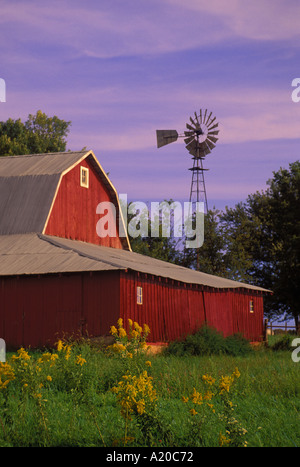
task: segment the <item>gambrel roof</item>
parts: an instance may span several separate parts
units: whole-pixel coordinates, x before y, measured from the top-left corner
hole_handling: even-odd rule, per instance
[[[80,151],[77,152],[53,153],[0,157],[0,235],[22,234],[29,233],[43,233],[62,177],[76,165],[86,158],[92,164],[102,183],[108,190],[115,205],[119,207],[118,195],[114,187],[96,158],[92,151]],[[122,237],[125,249],[130,249],[128,238]],[[120,209],[117,209],[117,222],[119,222]]]

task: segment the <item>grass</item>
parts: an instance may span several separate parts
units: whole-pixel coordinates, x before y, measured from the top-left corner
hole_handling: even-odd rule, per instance
[[[244,439],[250,447],[299,447],[300,431],[299,417],[300,363],[292,362],[290,350],[273,350],[273,345],[243,352],[239,355],[224,353],[206,355],[176,354],[147,355],[137,352],[133,356],[126,358],[119,353],[112,355],[86,342],[71,345],[67,359],[67,344],[59,351],[51,351],[41,364],[37,362],[46,352],[25,352],[22,358],[12,360],[12,354],[8,355],[7,361],[15,371],[15,378],[3,385],[6,377],[2,366],[0,381],[0,446],[187,446],[220,446],[220,432],[226,436],[229,427],[231,439]],[[203,380],[202,375],[209,375],[217,381],[233,373],[237,367],[240,375],[222,395],[217,395],[212,399],[214,412],[204,404],[194,405],[198,415],[191,415],[192,391],[206,395],[209,388]],[[144,411],[139,411],[132,401],[126,406],[125,397],[118,399],[112,388],[117,387],[126,371],[133,376],[147,371],[146,383],[138,388],[145,404]],[[132,417],[121,416],[121,404],[132,409]],[[58,354],[53,367],[48,355]],[[188,403],[183,403],[182,396],[189,397]],[[126,391],[130,389],[127,382]]]

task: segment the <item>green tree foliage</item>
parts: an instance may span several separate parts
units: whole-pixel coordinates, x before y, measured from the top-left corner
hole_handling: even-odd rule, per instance
[[[46,153],[53,152],[62,152],[66,150],[66,138],[71,122],[67,122],[58,118],[57,116],[49,117],[39,109],[35,115],[29,114],[28,119],[23,123],[20,119],[14,120],[10,118],[5,122],[0,122],[0,156],[4,156],[30,154]]]
[[[226,210],[221,219],[226,240],[226,248],[225,259],[230,258],[234,273],[252,283],[273,290],[273,295],[266,298],[265,305],[266,314],[270,317],[282,316],[295,319],[296,326],[299,327],[299,310],[300,288],[299,284],[300,270],[300,162],[297,161],[289,165],[289,170],[283,169],[273,173],[273,178],[268,181],[269,188],[264,192],[249,195],[245,203],[240,203],[234,208]]]
[[[130,238],[130,243],[133,251],[165,261],[177,264],[182,264],[183,259],[182,252],[180,245],[182,238],[178,238],[174,236],[174,228],[172,212],[171,213],[170,219],[166,219],[163,215],[155,216],[154,222],[158,224],[158,234],[157,236],[153,234],[154,230],[150,217],[150,212],[147,210],[137,216],[134,214],[129,215],[128,222],[133,222],[136,218],[138,228],[139,222],[144,222],[144,226],[147,225],[147,230],[146,235],[141,235]],[[168,228],[170,229],[170,235],[164,235]],[[173,200],[165,201],[167,203],[172,204]]]

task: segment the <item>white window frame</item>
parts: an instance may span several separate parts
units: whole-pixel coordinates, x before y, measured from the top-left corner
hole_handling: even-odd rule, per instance
[[[141,286],[137,286],[137,303],[138,305],[142,305],[143,303],[143,288]]]
[[[81,166],[80,167],[80,186],[82,187],[89,188],[89,169],[85,167]]]

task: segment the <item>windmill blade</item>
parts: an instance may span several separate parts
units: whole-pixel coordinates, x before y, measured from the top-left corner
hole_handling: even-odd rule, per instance
[[[202,109],[200,109],[200,123],[204,123],[202,121]]]
[[[208,131],[207,135],[218,135],[219,131],[219,130],[215,131]]]
[[[190,119],[190,120],[193,125],[194,125],[195,129],[197,128],[197,124],[192,118],[191,116]]]
[[[200,126],[200,125],[197,114],[198,113],[194,112],[196,121],[198,123],[196,125],[199,130]]]
[[[198,144],[197,143],[194,139],[193,141],[191,141],[188,145],[187,143],[186,147],[191,154],[196,155],[197,153]]]
[[[207,140],[212,141],[210,142],[216,143],[218,140],[218,138],[208,135],[207,136]]]
[[[156,130],[157,142],[157,147],[159,148],[163,146],[171,143],[177,141],[178,137],[178,132],[175,130]]]
[[[215,124],[215,125],[208,128],[209,131],[217,127],[218,127],[218,123]]]
[[[195,132],[193,131],[184,131],[184,135],[187,136],[191,136],[195,134]]]
[[[211,117],[212,113],[211,111],[205,123],[208,128],[209,125],[208,123],[209,121]]]
[[[209,130],[209,128],[213,123],[216,119],[216,117],[214,117],[207,126],[208,128]]]
[[[207,139],[205,140],[205,144],[209,147],[210,151],[215,148],[215,144]]]
[[[202,142],[200,146],[199,144],[198,152],[197,153],[198,157],[204,157],[208,154],[210,153],[209,147],[208,149],[206,145],[205,147]]]
[[[203,123],[205,124],[206,117],[207,111],[207,110],[206,108],[203,119]]]
[[[205,141],[203,141],[200,145],[202,151],[206,154],[210,153],[210,151],[211,151],[209,147],[206,143],[206,139]]]
[[[195,132],[195,128],[191,126],[191,125],[187,123],[186,126],[189,130],[193,131],[194,134]]]
[[[190,136],[190,137],[184,139],[184,141],[186,144],[187,145],[191,143],[193,140],[194,142],[194,136]]]
[[[198,144],[196,140],[194,138],[188,143],[187,143],[186,147],[189,151],[192,148],[197,148]]]

